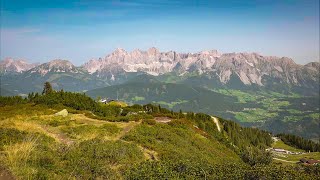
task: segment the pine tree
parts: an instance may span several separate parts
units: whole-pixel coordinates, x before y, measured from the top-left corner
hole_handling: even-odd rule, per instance
[[[49,82],[45,82],[44,87],[42,94],[46,94],[45,95],[52,93],[53,91],[51,84]]]

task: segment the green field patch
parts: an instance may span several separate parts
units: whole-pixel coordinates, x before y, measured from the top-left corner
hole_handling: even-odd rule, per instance
[[[303,112],[295,109],[289,109],[285,110],[287,111],[291,114],[303,114]]]
[[[275,142],[272,144],[273,149],[274,148],[283,149],[293,152],[305,152],[304,150],[293,147],[286,144],[281,140],[279,140]]]
[[[124,107],[128,106],[127,103],[126,103],[123,101],[112,101],[110,102],[106,105],[119,107]]]
[[[320,113],[311,113],[313,114],[309,114],[308,116],[313,119],[318,119],[319,121],[320,117]]]
[[[100,126],[92,125],[80,125],[73,127],[66,127],[62,128],[62,131],[74,139],[92,139],[97,137],[110,136],[114,135],[120,132],[121,130],[122,129],[113,124],[104,124]]]
[[[280,111],[280,108],[285,107],[290,105],[290,102],[288,101],[280,101],[275,98],[265,98],[267,99],[263,99],[261,102],[264,108],[270,111]]]
[[[320,152],[312,152],[303,154],[291,155],[287,155],[287,157],[281,158],[289,161],[298,161],[303,158],[308,159],[313,159],[320,160]]]
[[[241,122],[263,122],[267,120],[278,116],[279,115],[275,112],[271,113],[263,109],[258,108],[254,109],[246,110],[242,112],[234,112],[235,116],[235,118]]]
[[[177,101],[171,102],[170,103],[163,101],[154,101],[151,103],[163,105],[167,106],[171,109],[175,106],[179,104],[187,103],[189,101],[185,100],[181,100]]]
[[[285,116],[283,119],[284,122],[295,121],[299,121],[303,119],[303,116]]]
[[[235,97],[237,98],[239,103],[243,103],[256,101],[259,97],[258,95],[247,93],[239,90],[223,89],[214,89],[213,91],[226,95]]]
[[[145,97],[136,96],[130,99],[133,101],[141,101],[145,100]]]

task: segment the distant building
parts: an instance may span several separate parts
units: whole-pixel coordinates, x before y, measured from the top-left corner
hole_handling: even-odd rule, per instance
[[[277,137],[272,137],[272,140],[275,142],[281,140]]]
[[[98,102],[102,103],[107,104],[111,102],[115,101],[115,100],[107,98],[102,98],[104,99],[100,99]]]
[[[107,99],[106,98],[104,99],[100,99],[99,102],[101,103],[105,103],[106,104],[107,103]]]
[[[310,160],[303,158],[299,160],[301,164],[302,163],[306,165],[316,165],[320,163],[320,161],[319,160],[309,159]]]
[[[107,103],[109,103],[114,101],[116,100],[111,99],[107,99]]]
[[[296,154],[296,153],[283,149],[281,149],[273,148],[272,151],[277,153],[290,154]]]
[[[274,151],[279,152],[285,152],[287,151],[283,149],[279,149],[275,148]]]
[[[304,158],[303,158],[301,159],[300,160],[301,163],[306,163],[308,160]]]

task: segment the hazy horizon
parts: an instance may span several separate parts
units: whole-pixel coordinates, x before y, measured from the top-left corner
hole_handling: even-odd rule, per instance
[[[29,62],[45,62],[55,59],[67,59],[78,66],[93,58],[103,57],[118,48],[122,48],[128,51],[136,49],[145,50],[151,47],[155,47],[162,51],[172,51],[194,53],[204,50],[210,50],[215,49],[222,53],[243,52],[256,52],[262,55],[269,56],[289,57],[299,64],[304,64],[314,61],[319,61],[319,0],[301,1],[294,0],[290,1],[229,1],[217,2],[200,0],[176,1],[161,0],[147,1],[143,0],[129,1],[119,0],[103,1],[99,0],[65,1],[61,0],[41,1],[35,1],[1,0],[1,60],[8,57],[25,59]]]

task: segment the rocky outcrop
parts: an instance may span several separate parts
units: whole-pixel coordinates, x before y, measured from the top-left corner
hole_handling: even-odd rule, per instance
[[[90,72],[95,74],[100,77],[105,77],[115,81],[117,80],[118,73],[123,77],[125,73],[134,72],[144,72],[156,76],[167,73],[172,72],[176,73],[181,76],[191,73],[204,74],[211,74],[212,78],[217,78],[221,83],[225,84],[229,82],[232,76],[237,76],[244,85],[248,85],[255,84],[260,86],[264,86],[265,79],[268,78],[277,79],[278,82],[290,84],[297,86],[304,86],[306,81],[317,81],[319,74],[319,63],[317,62],[310,63],[304,66],[297,64],[291,59],[286,57],[264,56],[254,53],[228,53],[222,54],[215,50],[203,51],[196,53],[178,53],[174,51],[165,52],[161,52],[157,49],[153,47],[146,51],[136,50],[128,52],[123,49],[117,49],[109,55],[104,58],[100,58],[97,60],[91,60],[82,67]]]
[[[24,76],[31,76],[39,75],[44,76],[50,72],[57,73],[65,73],[74,77],[78,74],[87,74],[90,79],[97,78],[110,84],[117,84],[122,83],[131,78],[142,73],[146,73],[155,76],[162,75],[168,73],[182,77],[198,76],[196,77],[204,76],[208,79],[223,85],[236,84],[247,86],[253,85],[270,87],[276,85],[280,86],[285,85],[289,89],[293,87],[300,89],[303,88],[313,88],[315,93],[319,87],[319,62],[312,62],[305,65],[296,64],[292,59],[286,57],[264,56],[257,53],[220,53],[216,50],[203,51],[196,53],[179,53],[174,51],[162,52],[153,47],[145,51],[137,49],[130,52],[120,48],[105,57],[97,59],[92,59],[80,67],[76,67],[70,62],[66,60],[55,60],[39,65],[29,64],[24,61],[16,61],[9,59],[0,62],[1,72],[14,72],[18,73],[25,72]]]
[[[41,74],[39,75],[43,76],[50,72],[61,73],[83,73],[83,71],[79,68],[73,65],[70,61],[57,59],[58,60],[53,60],[51,61],[40,65],[27,71],[27,73],[32,74],[36,73],[37,74]]]
[[[60,116],[64,117],[68,116],[68,111],[65,109],[62,110],[54,114],[56,116]]]
[[[0,62],[0,72],[5,73],[21,73],[37,66],[40,63],[34,63],[30,64],[23,60],[15,60],[11,58],[6,58],[5,60],[1,61]]]

